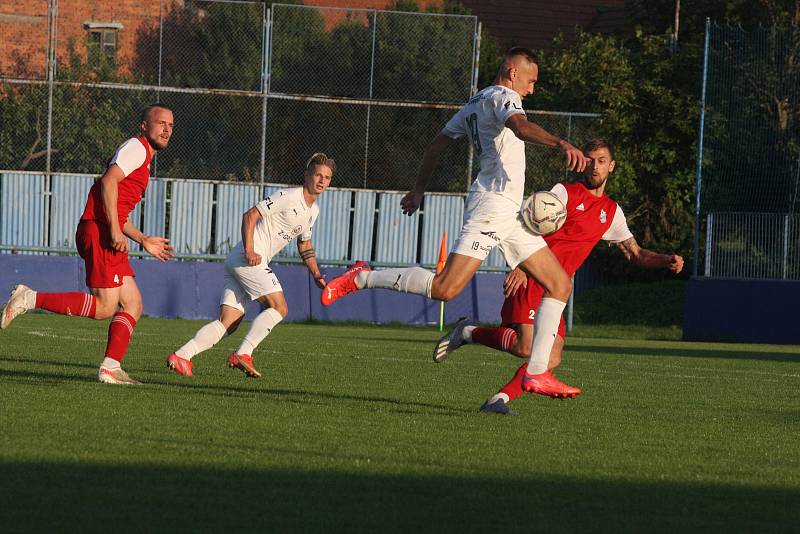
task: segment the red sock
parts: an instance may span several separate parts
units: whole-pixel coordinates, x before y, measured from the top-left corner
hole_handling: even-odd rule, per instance
[[[472,342],[509,353],[511,348],[514,344],[517,338],[517,334],[515,330],[505,327],[497,328],[475,328],[472,332]]]
[[[524,392],[521,387],[522,379],[522,375],[526,372],[528,363],[524,362],[517,370],[514,376],[499,392],[504,393],[509,396],[509,401],[513,400],[521,396]]]
[[[94,318],[96,310],[96,298],[89,294],[77,292],[49,293],[37,292],[36,297],[36,308],[44,309],[56,313],[64,315],[75,315],[85,317]]]
[[[121,362],[127,352],[131,337],[137,321],[129,314],[123,311],[115,313],[109,326],[107,348],[106,346],[105,356]]]

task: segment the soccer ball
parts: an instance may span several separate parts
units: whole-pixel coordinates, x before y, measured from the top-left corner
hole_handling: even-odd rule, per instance
[[[567,213],[564,205],[557,195],[548,191],[539,191],[527,198],[523,203],[521,212],[524,223],[535,235],[546,235],[554,232],[561,228],[565,221]]]

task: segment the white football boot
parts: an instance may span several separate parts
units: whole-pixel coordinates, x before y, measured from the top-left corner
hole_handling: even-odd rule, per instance
[[[100,367],[98,373],[98,381],[103,383],[119,385],[140,385],[141,382],[132,379],[122,368],[110,369],[104,367]]]
[[[27,312],[35,307],[35,292],[30,288],[22,284],[18,284],[11,293],[9,301],[5,304],[0,315],[0,329],[6,329],[15,318]]]

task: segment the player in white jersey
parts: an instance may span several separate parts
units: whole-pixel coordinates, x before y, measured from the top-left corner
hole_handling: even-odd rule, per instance
[[[506,53],[493,85],[480,91],[456,113],[425,151],[414,189],[401,200],[402,211],[410,216],[419,208],[429,179],[440,155],[456,139],[467,135],[480,162],[480,172],[471,187],[467,201],[461,233],[441,273],[436,274],[418,267],[373,271],[363,262],[358,262],[343,275],[331,281],[323,291],[322,302],[326,306],[345,295],[363,288],[382,288],[418,294],[448,302],[463,290],[493,248],[499,246],[510,268],[520,267],[546,290],[536,315],[535,336],[526,374],[522,377],[523,387],[528,391],[557,397],[566,386],[545,372],[560,318],[571,290],[571,281],[540,236],[535,236],[526,229],[519,213],[524,188],[525,168],[524,141],[564,150],[568,169],[582,172],[588,161],[581,151],[529,121],[522,107],[522,98],[533,92],[538,76],[538,68],[533,51],[517,46]]]
[[[254,300],[259,301],[262,311],[254,320],[239,348],[227,358],[227,366],[241,370],[250,377],[260,377],[261,373],[255,368],[252,355],[256,347],[288,313],[288,308],[280,282],[268,265],[270,260],[291,241],[296,238],[299,253],[318,287],[324,288],[325,281],[319,269],[311,242],[312,228],[320,211],[315,199],[329,187],[335,168],[335,160],[317,152],[307,163],[302,187],[279,190],[261,201],[242,216],[242,239],[227,256],[225,263],[224,289],[220,304],[220,318],[201,327],[194,337],[168,357],[167,366],[183,376],[193,376],[192,357],[212,347],[226,335],[234,332],[242,321],[248,304]]]

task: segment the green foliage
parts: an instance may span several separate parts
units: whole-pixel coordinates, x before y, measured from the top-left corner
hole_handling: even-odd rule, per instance
[[[683,321],[686,282],[681,280],[671,280],[654,283],[634,283],[604,286],[582,292],[575,297],[574,319],[576,324],[595,325],[633,325],[658,327],[669,326],[682,327]]]
[[[594,131],[585,133],[606,137],[616,148],[617,167],[609,180],[608,193],[622,205],[632,229],[645,247],[688,254],[691,245],[695,141],[699,101],[687,88],[675,84],[675,79],[682,79],[683,59],[669,53],[667,35],[650,35],[638,30],[632,41],[623,42],[616,38],[579,32],[576,47],[545,55],[541,67],[541,83],[534,102],[547,108],[583,111],[603,110],[603,117]],[[589,139],[574,139],[579,144]]]

